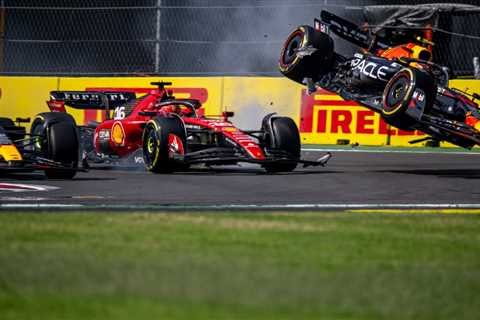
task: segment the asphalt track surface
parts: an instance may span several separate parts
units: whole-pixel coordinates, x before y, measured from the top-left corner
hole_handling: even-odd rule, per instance
[[[440,153],[436,154],[363,152],[333,152],[333,156],[326,167],[304,168],[300,167],[293,172],[281,174],[266,174],[259,166],[251,165],[207,168],[199,167],[186,172],[163,175],[152,174],[140,168],[100,168],[80,173],[71,181],[47,180],[42,173],[6,175],[0,177],[0,183],[17,183],[25,185],[38,185],[52,187],[52,190],[42,191],[14,192],[0,189],[0,205],[4,208],[13,205],[77,205],[113,207],[170,206],[281,206],[285,205],[298,206],[317,204],[372,205],[437,205],[480,204],[480,154],[458,154]],[[304,158],[313,159],[321,156],[322,152],[304,152]]]

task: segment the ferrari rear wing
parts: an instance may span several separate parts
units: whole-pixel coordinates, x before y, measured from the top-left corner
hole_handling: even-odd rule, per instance
[[[50,99],[47,103],[49,107],[52,111],[58,111],[65,112],[64,105],[79,109],[108,110],[124,104],[132,100],[136,99],[135,92],[107,92],[85,91],[50,91]]]

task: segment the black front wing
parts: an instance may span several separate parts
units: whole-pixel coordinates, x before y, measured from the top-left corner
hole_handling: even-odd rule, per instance
[[[3,161],[0,162],[0,171],[7,172],[31,172],[37,170],[59,169],[62,170],[87,171],[85,169],[79,168],[74,166],[59,162],[49,159],[34,155],[31,155],[26,159],[19,161],[11,161],[7,162]]]

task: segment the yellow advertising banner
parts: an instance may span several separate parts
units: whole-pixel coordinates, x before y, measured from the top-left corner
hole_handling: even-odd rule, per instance
[[[282,78],[274,78],[230,77],[225,77],[223,85],[223,93],[222,104],[226,110],[234,111],[235,115],[232,119],[233,123],[240,128],[245,129],[259,129],[263,118],[267,114],[275,112],[283,116],[287,116],[293,118],[298,124],[299,114],[299,103],[301,99],[301,92],[298,85],[291,81],[286,81]]]
[[[0,117],[8,117],[14,119],[18,117],[25,118],[29,117],[33,118],[37,113],[49,111],[46,102],[49,98],[49,90],[58,90],[58,78],[50,77],[0,77]]]
[[[302,137],[304,143],[315,143],[334,144],[341,143],[369,145],[408,145],[409,141],[420,138],[424,134],[417,132],[412,132],[400,130],[390,127],[382,120],[380,115],[351,101],[346,101],[337,95],[331,93],[324,90],[318,90],[315,94],[307,95],[304,88],[301,95],[299,126]]]
[[[321,90],[311,95],[307,94],[304,87],[284,78],[272,77],[162,77],[161,80],[173,82],[172,91],[177,98],[198,98],[204,105],[203,115],[220,115],[223,110],[234,111],[233,123],[243,129],[256,129],[260,128],[262,118],[269,113],[275,112],[280,115],[292,117],[298,124],[301,134],[302,142],[310,144],[334,144],[343,143],[365,145],[411,146],[408,142],[424,137],[421,132],[409,132],[390,127],[381,119],[380,115],[353,102],[346,101],[334,94]],[[0,77],[0,117],[21,118],[32,117],[41,112],[49,111],[46,102],[49,98],[49,92],[55,90],[82,91],[86,90],[133,91],[139,96],[147,93],[154,87],[150,83],[161,79],[154,77],[95,77],[64,78],[48,77]],[[90,121],[100,121],[105,117],[100,110],[76,110],[68,107],[68,112],[74,116],[78,124],[86,124]],[[470,80],[453,80],[450,85],[468,92],[480,92],[480,81]]]

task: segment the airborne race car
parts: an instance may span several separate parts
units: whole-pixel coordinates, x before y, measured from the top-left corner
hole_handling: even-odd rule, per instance
[[[414,36],[411,42],[399,45],[395,42],[394,35],[389,37],[371,36],[354,24],[326,11],[322,11],[320,19],[315,19],[314,27],[308,26],[300,26],[289,35],[282,49],[279,62],[280,71],[287,77],[299,83],[307,85],[310,93],[314,92],[319,87],[339,95],[346,100],[352,100],[380,114],[386,122],[402,130],[419,130],[430,136],[429,140],[446,141],[465,148],[471,148],[476,145],[480,145],[480,110],[475,100],[480,98],[478,94],[469,94],[454,88],[448,88],[449,77],[446,69],[431,62],[431,43],[426,39]],[[328,33],[332,33],[360,47],[363,51],[348,59],[334,51],[334,42]]]
[[[330,153],[315,161],[308,161],[300,159],[300,140],[298,128],[292,119],[271,114],[264,117],[260,130],[254,131],[239,130],[227,119],[234,114],[226,111],[220,116],[203,117],[196,112],[202,105],[197,99],[177,99],[172,96],[172,91],[165,88],[170,82],[151,82],[158,87],[138,99],[133,90],[120,92],[102,91],[51,91],[51,100],[47,102],[51,110],[65,115],[65,106],[81,109],[99,109],[105,111],[106,121],[79,127],[84,158],[83,162],[87,167],[89,162],[101,162],[130,157],[143,149],[143,162],[148,170],[157,173],[171,172],[186,169],[192,164],[223,165],[244,162],[260,164],[267,172],[285,172],[294,170],[299,162],[305,166],[324,165],[330,157]]]
[[[78,170],[79,147],[77,131],[73,118],[66,114],[59,114],[50,112],[37,115],[34,120],[31,133],[27,135],[25,127],[15,124],[13,120],[9,118],[0,118],[0,173],[11,172],[28,172],[36,170],[43,170],[48,178],[55,179],[72,179]],[[30,122],[30,118],[26,119],[16,118],[17,124]]]

